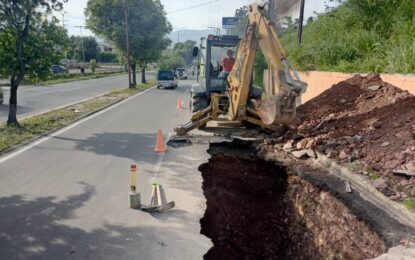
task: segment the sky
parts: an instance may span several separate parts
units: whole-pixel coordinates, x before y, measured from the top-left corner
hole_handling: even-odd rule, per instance
[[[221,27],[222,16],[233,16],[236,9],[256,1],[254,0],[169,0],[161,0],[167,13],[167,17],[173,26],[173,30],[190,29],[206,29],[209,27]],[[82,30],[82,35],[94,35],[84,27],[79,28],[75,26],[85,26],[84,10],[88,0],[68,0],[64,8],[64,19],[65,25],[71,35],[80,35]],[[311,16],[314,10],[320,12],[324,10],[324,0],[306,0],[306,7],[305,13],[306,17]],[[182,11],[177,11],[198,5],[202,5],[203,6]],[[62,14],[57,14],[58,19],[62,19]],[[263,0],[258,0],[255,2],[263,2]],[[203,4],[208,3],[210,4],[203,5]]]

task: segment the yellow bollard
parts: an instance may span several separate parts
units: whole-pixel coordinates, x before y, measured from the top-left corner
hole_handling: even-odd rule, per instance
[[[131,192],[136,192],[137,180],[137,166],[134,164],[132,164],[131,167],[131,187],[130,185]]]
[[[137,192],[137,167],[135,164],[131,164],[131,181],[129,197],[129,207],[133,209],[140,209],[141,207],[141,198],[140,193]]]

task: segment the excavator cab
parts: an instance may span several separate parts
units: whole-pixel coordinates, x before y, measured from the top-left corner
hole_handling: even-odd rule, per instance
[[[191,87],[191,99],[192,117],[190,122],[174,129],[178,135],[183,135],[195,128],[204,126],[209,121],[224,117],[231,121],[247,122],[273,131],[278,131],[282,129],[282,125],[292,124],[296,118],[296,107],[301,103],[300,98],[307,88],[307,84],[301,81],[297,73],[285,56],[285,52],[279,40],[273,24],[263,6],[255,3],[248,6],[248,22],[245,35],[241,40],[236,36],[225,35],[221,36],[210,35],[203,39],[199,49],[194,51],[198,58],[197,83]],[[253,86],[253,71],[257,48],[261,49],[268,63],[268,69],[264,74],[267,78],[266,83],[263,89]],[[229,48],[233,48],[236,53],[235,62],[231,71],[226,78],[219,76],[221,71],[220,60]]]
[[[228,90],[229,85],[226,77],[220,76],[223,69],[220,63],[221,60],[225,55],[228,49],[232,49],[234,53],[237,53],[237,49],[241,39],[237,36],[229,35],[209,35],[201,39],[200,47],[195,47],[192,55],[198,59],[197,82],[191,86],[191,105],[193,114],[209,106],[212,93],[219,94],[225,94]],[[262,92],[261,88],[256,87],[251,96],[253,98],[261,96]],[[226,99],[223,99],[222,105],[226,105]]]

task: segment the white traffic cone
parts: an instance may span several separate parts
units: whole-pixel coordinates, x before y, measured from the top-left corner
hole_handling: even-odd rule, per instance
[[[149,212],[156,212],[154,211],[161,212],[159,213],[165,212],[171,209],[175,206],[175,202],[173,201],[167,203],[166,195],[162,186],[156,183],[152,183],[152,189],[150,205],[148,206],[143,206],[142,209]]]

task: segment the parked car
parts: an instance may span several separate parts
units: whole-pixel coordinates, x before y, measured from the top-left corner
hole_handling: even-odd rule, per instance
[[[2,105],[4,101],[4,97],[2,89],[0,87],[0,105]]]
[[[158,89],[163,88],[170,88],[174,89],[177,88],[177,83],[174,76],[174,72],[170,70],[159,70],[157,74],[157,87]]]
[[[188,76],[186,69],[182,68],[177,68],[175,71],[175,77],[177,78],[186,80]]]
[[[70,71],[65,67],[60,65],[52,65],[52,73],[56,74],[67,73]]]

